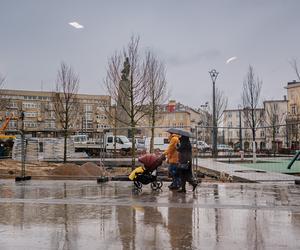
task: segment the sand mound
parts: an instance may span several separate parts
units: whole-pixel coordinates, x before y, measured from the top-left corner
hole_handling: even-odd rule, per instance
[[[75,164],[66,164],[59,166],[52,170],[50,172],[51,175],[71,176],[90,176],[90,175],[87,171],[83,169],[79,166]]]
[[[106,174],[106,172],[102,166],[98,166],[97,164],[89,162],[88,162],[84,164],[80,167],[80,168],[88,173],[89,175],[94,176],[105,176]]]

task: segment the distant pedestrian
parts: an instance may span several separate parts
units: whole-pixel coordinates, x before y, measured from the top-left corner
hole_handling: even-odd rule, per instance
[[[179,140],[179,144],[177,145],[177,149],[179,153],[179,158],[178,173],[180,177],[181,187],[181,189],[177,192],[181,192],[185,193],[186,191],[186,182],[189,182],[193,187],[193,191],[197,188],[197,184],[196,180],[194,180],[192,172],[192,147],[188,136],[181,136]]]
[[[180,185],[180,180],[179,175],[177,170],[178,162],[178,152],[176,148],[176,147],[179,142],[179,136],[175,134],[170,133],[169,138],[169,143],[168,147],[165,151],[164,154],[167,158],[167,162],[169,163],[169,172],[172,178],[172,182],[169,188],[173,190],[178,189],[179,189]]]

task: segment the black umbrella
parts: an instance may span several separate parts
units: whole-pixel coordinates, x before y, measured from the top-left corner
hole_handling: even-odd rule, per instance
[[[180,129],[175,128],[171,128],[167,130],[168,133],[182,135],[180,136],[192,137],[192,134],[191,133]]]

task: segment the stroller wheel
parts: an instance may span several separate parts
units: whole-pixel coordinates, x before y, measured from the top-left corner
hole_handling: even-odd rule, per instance
[[[163,185],[163,182],[160,180],[161,181],[157,182],[158,187],[160,190]]]
[[[138,181],[134,181],[134,184],[137,189],[142,189],[142,183],[141,183]]]
[[[156,181],[152,182],[151,183],[151,189],[155,191],[156,190],[158,189],[158,186]]]
[[[162,185],[163,185],[162,182],[162,181],[157,182],[159,181],[153,181],[151,184],[151,189],[155,191],[159,189],[161,189]]]

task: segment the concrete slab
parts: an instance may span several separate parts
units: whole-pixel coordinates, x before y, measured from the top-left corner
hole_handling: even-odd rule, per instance
[[[204,159],[198,158],[197,160],[198,166],[207,171],[211,171],[219,174],[223,172],[233,177],[238,180],[243,180],[253,182],[288,182],[293,183],[297,180],[300,180],[300,177],[275,172],[263,171],[260,169],[251,168],[241,164],[223,163],[216,161],[212,159]]]
[[[93,181],[32,181],[18,184],[9,180],[0,180],[0,243],[1,249],[110,249],[300,249],[300,187],[293,185],[245,184],[201,184],[194,194],[190,186],[186,195],[169,191],[165,184],[161,192],[152,192],[148,184],[141,193],[132,192],[132,182],[113,182],[98,184]]]

